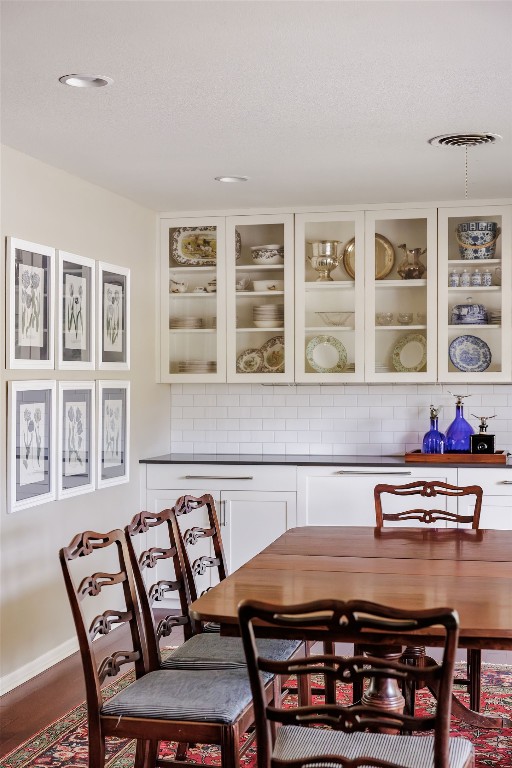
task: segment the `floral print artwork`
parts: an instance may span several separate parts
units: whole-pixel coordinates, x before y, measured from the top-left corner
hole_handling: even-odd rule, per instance
[[[19,264],[18,327],[18,342],[20,346],[43,347],[43,319],[42,315],[43,299],[44,273],[43,268]]]
[[[28,403],[21,402],[19,406],[19,418],[20,440],[19,450],[20,454],[19,467],[19,486],[45,481],[45,459],[46,409],[46,402]]]
[[[63,475],[68,476],[87,473],[86,453],[88,440],[87,429],[87,403],[83,400],[75,402],[67,401],[64,406],[63,437]]]
[[[104,401],[103,420],[103,467],[112,467],[121,466],[123,462],[122,426],[123,402],[121,399],[108,399]]]
[[[76,350],[77,349],[81,350],[86,349],[87,341],[85,330],[87,327],[87,297],[86,293],[87,287],[87,282],[85,278],[76,275],[66,274],[65,278],[64,295],[64,345],[66,349]]]
[[[104,305],[103,321],[104,325],[103,330],[103,344],[105,352],[122,352],[123,348],[123,288],[118,284],[114,284],[105,282],[104,286],[103,307]]]

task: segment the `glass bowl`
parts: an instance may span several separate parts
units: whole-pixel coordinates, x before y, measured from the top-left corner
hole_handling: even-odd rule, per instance
[[[332,326],[341,326],[346,325],[353,319],[355,312],[315,312],[321,319],[325,325]]]
[[[387,325],[392,325],[394,317],[393,313],[389,312],[377,312],[376,315],[376,320],[377,324],[382,326]]]

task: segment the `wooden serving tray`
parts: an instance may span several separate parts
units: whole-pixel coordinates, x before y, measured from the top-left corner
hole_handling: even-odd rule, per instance
[[[404,456],[406,462],[419,463],[448,464],[480,464],[505,465],[507,461],[507,451],[497,451],[493,454],[452,453],[438,454],[424,454],[418,449],[411,452],[406,452]]]

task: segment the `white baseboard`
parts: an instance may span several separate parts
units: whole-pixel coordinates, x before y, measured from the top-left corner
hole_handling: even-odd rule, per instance
[[[76,637],[65,642],[29,663],[11,673],[0,678],[0,695],[4,694],[33,678],[69,656],[78,650],[78,643]]]

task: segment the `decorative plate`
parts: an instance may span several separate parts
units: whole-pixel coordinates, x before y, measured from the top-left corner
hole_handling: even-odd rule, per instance
[[[394,265],[395,259],[395,252],[392,243],[385,237],[376,232],[375,239],[375,279],[382,279],[390,273]],[[348,276],[355,279],[355,237],[347,242],[343,252],[343,264]]]
[[[449,346],[449,357],[454,366],[458,369],[465,372],[480,372],[485,370],[489,367],[492,358],[490,349],[486,342],[479,338],[473,335],[461,335],[453,340]]]
[[[216,251],[217,243],[215,226],[203,226],[201,227],[183,227],[175,229],[172,233],[170,240],[170,250],[172,258],[179,264],[190,266],[216,266]],[[241,237],[239,231],[235,229],[236,241],[236,260],[241,256]]]
[[[246,350],[239,355],[236,362],[236,370],[240,373],[255,373],[259,372],[263,369],[264,359],[263,353],[260,349],[252,348]]]
[[[341,342],[333,336],[327,335],[319,335],[310,340],[306,347],[306,358],[310,366],[319,373],[337,373],[345,370],[347,363],[347,353],[345,348]]]
[[[427,357],[427,351],[426,338],[422,334],[412,333],[400,338],[393,350],[392,357],[393,366],[396,371],[403,372],[414,372],[419,371],[425,366]]]
[[[263,355],[263,365],[262,370],[265,372],[280,373],[284,373],[284,363],[285,359],[284,350],[284,335],[272,337],[260,348]]]

